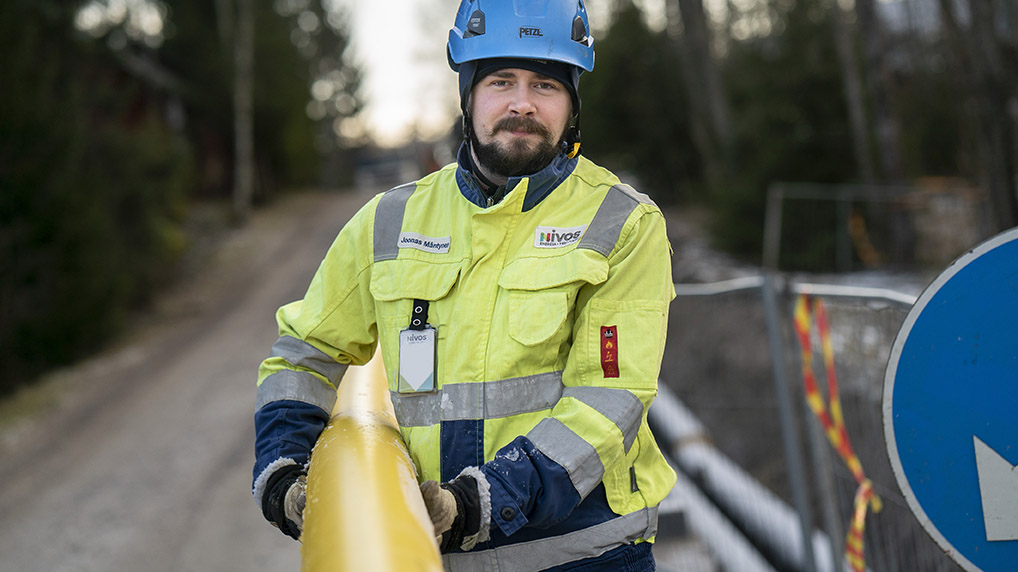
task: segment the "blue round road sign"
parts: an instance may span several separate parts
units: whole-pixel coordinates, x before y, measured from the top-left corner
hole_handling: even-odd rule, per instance
[[[1018,227],[995,236],[959,258],[931,283],[910,311],[894,343],[885,376],[883,395],[883,419],[886,447],[896,479],[913,513],[928,533],[960,566],[969,571],[1018,571],[1018,357]]]

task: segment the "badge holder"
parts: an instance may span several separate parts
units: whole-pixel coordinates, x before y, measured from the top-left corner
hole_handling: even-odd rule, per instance
[[[424,300],[414,300],[409,328],[400,331],[399,354],[398,393],[427,393],[435,391],[435,370],[437,330],[426,322],[430,303]]]

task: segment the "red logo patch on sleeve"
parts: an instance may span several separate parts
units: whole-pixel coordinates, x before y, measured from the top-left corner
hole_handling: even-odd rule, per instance
[[[618,350],[618,343],[617,326],[601,326],[600,344],[601,364],[603,372],[605,378],[618,378],[620,374],[618,360],[619,355]]]

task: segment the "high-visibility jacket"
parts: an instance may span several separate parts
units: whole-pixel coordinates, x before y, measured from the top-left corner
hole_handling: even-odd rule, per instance
[[[472,174],[457,164],[372,198],[339,233],[302,300],[283,306],[277,314],[280,338],[260,368],[257,425],[256,499],[268,474],[283,464],[302,463],[334,403],[335,389],[347,364],[366,364],[378,344],[382,352],[396,417],[421,480],[449,481],[471,466],[487,484],[491,517],[484,519],[490,538],[469,552],[445,555],[449,570],[536,570],[597,555],[624,544],[653,540],[657,527],[657,507],[673,486],[676,477],[657,447],[647,423],[647,410],[653,400],[665,341],[668,307],[673,296],[669,247],[662,213],[652,201],[588,159],[559,156],[547,169],[530,177],[511,180],[501,202],[487,207]],[[400,392],[400,332],[409,328],[414,300],[428,301],[427,322],[438,330],[433,393]]]

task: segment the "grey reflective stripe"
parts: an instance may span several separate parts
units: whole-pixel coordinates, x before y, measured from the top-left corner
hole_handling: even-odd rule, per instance
[[[595,448],[558,419],[549,417],[544,419],[526,435],[542,453],[565,469],[574,487],[582,499],[602,481],[604,474],[604,467]]]
[[[339,381],[346,370],[348,366],[337,362],[333,358],[306,342],[290,336],[281,336],[272,347],[270,356],[282,358],[292,365],[314,371],[327,378],[334,386],[338,386]]]
[[[635,439],[642,420],[643,405],[639,398],[631,392],[623,389],[584,386],[566,388],[562,396],[576,398],[599,412],[617,425],[624,437],[624,449],[627,454]]]
[[[409,183],[389,190],[383,195],[376,207],[373,229],[373,239],[374,261],[389,260],[397,258],[398,252],[398,240],[402,227],[406,203],[410,196],[416,188],[416,183]]]
[[[563,535],[503,546],[488,550],[443,555],[443,564],[446,572],[484,572],[494,570],[502,572],[530,572],[598,556],[617,547],[632,543],[639,539],[649,539],[657,535],[658,507],[650,507],[586,528]]]
[[[446,384],[437,393],[421,394],[405,394],[390,392],[397,419],[401,427],[417,427],[437,424],[441,421],[502,418],[551,408],[561,398],[563,391],[561,371],[480,383]]]
[[[331,387],[309,372],[283,370],[265,378],[258,387],[256,405],[256,410],[260,409],[265,405],[276,401],[287,400],[297,401],[317,406],[330,414],[336,401],[336,389]]]
[[[607,257],[614,248],[624,225],[629,216],[640,203],[649,204],[654,204],[646,195],[639,193],[627,185],[621,184],[612,187],[606,195],[594,217],[591,221],[586,232],[576,248],[583,248],[593,250]]]
[[[614,186],[613,189],[620,191],[624,193],[640,203],[646,204],[657,205],[648,195],[639,192],[629,185],[624,183],[619,184]]]

